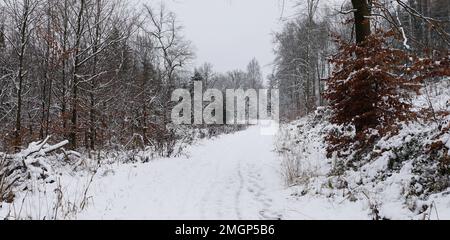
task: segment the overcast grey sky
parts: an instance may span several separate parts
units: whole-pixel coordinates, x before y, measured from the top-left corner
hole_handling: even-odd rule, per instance
[[[199,65],[205,62],[213,64],[216,71],[224,72],[235,69],[245,69],[247,64],[253,57],[257,58],[263,68],[265,76],[271,72],[272,68],[271,64],[274,58],[273,51],[273,40],[272,33],[280,27],[280,17],[282,13],[281,1],[277,0],[164,0],[162,1],[171,11],[175,12],[181,24],[185,27],[184,32],[186,38],[192,42],[195,48],[196,56],[195,65]],[[156,0],[140,0],[144,3],[155,4],[161,2]]]
[[[281,29],[283,22],[280,18],[289,19],[295,13],[291,4],[302,1],[287,0],[283,10],[283,0],[135,0],[155,6],[162,2],[172,11],[176,14],[179,21],[184,27],[184,36],[194,44],[196,54],[195,67],[207,62],[213,64],[216,71],[224,72],[236,69],[244,69],[253,57],[257,58],[263,68],[264,78],[272,72],[272,65],[274,58],[273,47],[273,33]],[[339,3],[344,0],[324,0],[320,3],[328,2]]]

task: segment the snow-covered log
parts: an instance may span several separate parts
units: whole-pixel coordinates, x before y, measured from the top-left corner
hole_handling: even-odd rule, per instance
[[[17,155],[22,157],[23,158],[28,158],[28,157],[37,155],[44,156],[57,150],[60,149],[69,143],[67,140],[54,145],[50,145],[47,143],[51,137],[52,136],[50,136],[45,139],[41,141],[37,142],[30,143],[27,149],[24,150],[17,154]]]
[[[50,136],[41,141],[30,143],[27,148],[16,154],[8,155],[6,154],[0,155],[0,202],[8,200],[9,202],[11,199],[14,191],[24,189],[30,189],[31,183],[38,181],[42,181],[45,183],[50,183],[55,181],[51,178],[52,174],[52,168],[48,161],[50,154],[51,154],[67,145],[69,141],[63,141],[53,145],[47,143],[51,137]]]

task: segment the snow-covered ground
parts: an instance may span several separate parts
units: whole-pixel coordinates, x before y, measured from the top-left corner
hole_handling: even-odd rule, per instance
[[[269,136],[261,136],[259,128],[255,127],[245,131],[220,137],[214,140],[205,141],[189,149],[186,157],[157,160],[146,164],[114,166],[100,174],[108,176],[96,179],[90,193],[93,197],[90,207],[79,215],[78,219],[276,219],[281,218],[283,214],[277,192],[283,190],[276,153],[272,152],[273,146],[273,138]]]
[[[147,164],[129,165],[124,165],[113,167],[109,170],[102,170],[106,176],[95,180],[91,193],[93,197],[88,209],[80,213],[77,219],[195,219],[232,220],[249,219],[253,220],[276,219],[365,219],[370,217],[363,211],[356,212],[351,210],[352,206],[346,205],[338,206],[324,199],[314,199],[298,201],[295,195],[295,189],[288,189],[283,182],[280,157],[274,150],[275,136],[262,135],[260,127],[252,127],[245,131],[219,137],[218,139],[206,141],[190,148],[187,157],[157,160]]]
[[[252,219],[369,219],[368,213],[347,203],[339,204],[324,198],[299,198],[298,188],[287,188],[283,180],[280,156],[274,150],[276,136],[262,135],[260,127],[252,127],[247,130],[209,140],[205,140],[188,148],[186,156],[182,157],[155,160],[148,163],[130,164],[114,164],[101,167],[95,175],[84,171],[74,174],[63,173],[54,184],[35,185],[36,191],[22,193],[13,204],[4,204],[0,211],[0,218],[63,219],[193,219],[231,220]]]
[[[95,163],[83,163],[84,168],[76,170],[70,165],[58,163],[56,157],[50,164],[56,169],[48,173],[54,181],[48,179],[44,182],[36,181],[29,184],[26,191],[16,193],[15,201],[10,204],[2,203],[0,209],[0,219],[136,219],[191,220],[288,219],[311,220],[334,219],[373,219],[375,214],[391,219],[450,219],[450,194],[446,192],[432,195],[425,200],[415,199],[414,204],[419,210],[421,205],[432,206],[424,212],[410,211],[411,202],[405,202],[405,191],[410,187],[411,173],[411,162],[406,162],[399,172],[394,173],[383,182],[372,181],[371,174],[384,169],[382,158],[362,168],[361,172],[349,172],[341,176],[329,175],[335,162],[326,158],[323,137],[328,125],[324,119],[316,119],[320,114],[283,126],[278,135],[265,135],[260,127],[256,126],[240,132],[203,140],[194,145],[188,147],[182,156],[174,158],[164,158],[153,160],[147,163],[118,163],[114,159],[110,159],[93,173]],[[286,171],[290,167],[298,167],[293,186],[288,186]],[[297,166],[286,165],[286,157],[291,161],[301,163]]]

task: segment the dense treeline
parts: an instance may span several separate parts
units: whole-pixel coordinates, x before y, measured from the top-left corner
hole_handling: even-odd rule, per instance
[[[147,125],[153,120],[156,124],[164,122],[164,116],[160,113],[152,115],[157,109],[151,106],[164,105],[163,94],[158,95],[149,107],[147,103],[151,97],[168,90],[176,78],[176,72],[192,55],[185,40],[181,37],[173,15],[162,7],[157,10],[147,8],[143,15],[156,17],[151,21],[144,19],[125,7],[121,1],[82,0],[78,1],[58,1],[24,0],[22,1],[2,1],[3,16],[0,21],[2,31],[1,58],[2,63],[1,132],[5,136],[2,142],[3,146],[13,146],[17,148],[34,139],[42,139],[52,133],[58,138],[69,139],[73,149],[77,148],[80,144],[90,149],[113,143],[109,141],[123,142],[127,136],[139,132],[146,138]]]
[[[367,7],[367,16],[362,16],[361,24],[355,24],[355,20],[359,20],[353,14],[358,6],[352,1],[345,1],[340,10],[327,5],[325,1],[315,0],[300,1],[297,5],[297,13],[294,18],[287,19],[283,30],[275,35],[276,52],[275,70],[271,77],[273,86],[279,87],[281,94],[281,110],[285,119],[291,120],[313,112],[317,107],[328,104],[323,96],[326,86],[326,80],[333,71],[333,65],[329,61],[329,57],[335,54],[340,45],[335,42],[335,35],[349,43],[358,40],[358,26],[363,26],[371,20],[371,24],[362,29],[369,35],[371,29],[382,29],[387,30],[393,28],[403,38],[398,40],[396,44],[416,54],[423,56],[448,51],[450,26],[450,4],[445,0],[371,1],[364,1]]]
[[[163,5],[145,6],[139,10],[130,9],[129,4],[123,1],[89,0],[1,0],[0,5],[0,90],[0,151],[18,149],[32,141],[53,135],[54,140],[69,140],[72,149],[85,148],[91,150],[125,144],[138,135],[145,145],[162,146],[173,140],[173,131],[168,127],[170,123],[171,92],[178,87],[186,87],[192,79],[188,67],[194,56],[190,42],[183,37],[182,27],[178,22],[175,15]],[[211,64],[206,64],[197,70],[208,87],[245,87],[262,86],[261,70],[257,60],[252,60],[247,71],[236,70],[227,74],[214,73]]]

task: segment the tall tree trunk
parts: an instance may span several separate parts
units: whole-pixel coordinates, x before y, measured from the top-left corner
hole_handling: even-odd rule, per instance
[[[78,16],[76,28],[76,42],[74,48],[75,49],[74,54],[75,58],[73,68],[73,70],[72,102],[71,131],[69,136],[72,149],[76,149],[77,148],[78,114],[78,88],[79,80],[80,57],[79,55],[81,51],[80,50],[82,36],[84,23],[83,22],[83,16],[85,4],[85,0],[81,0]]]
[[[356,40],[356,44],[360,45],[364,45],[364,43],[371,33],[370,14],[370,10],[368,2],[368,0],[352,0],[353,8],[356,10],[354,14],[355,20],[355,28]],[[355,123],[356,132],[360,133],[368,123],[357,123],[356,125]],[[366,90],[369,88],[365,88]]]
[[[41,121],[40,138],[43,139],[48,136],[49,125],[50,111],[51,98],[51,94],[52,83],[50,75],[51,67],[51,41],[53,38],[51,31],[51,5],[50,1],[47,1],[47,5],[46,18],[47,18],[46,35],[47,40],[46,41],[45,53],[43,78],[42,95],[41,103],[42,111]]]
[[[90,99],[90,113],[89,111],[90,116],[89,145],[89,150],[95,150],[96,136],[96,129],[97,131],[96,122],[96,111],[95,107],[97,102],[96,95],[95,97],[97,86],[97,81],[96,77],[93,77],[91,84]],[[96,6],[95,27],[95,33],[92,51],[93,56],[92,71],[92,76],[94,76],[97,74],[97,69],[98,59],[97,54],[101,31],[100,26],[101,4],[101,0],[96,0]]]
[[[45,136],[46,138],[49,134],[49,128],[51,116],[50,113],[52,103],[53,83],[52,66],[54,66],[54,53],[52,48],[49,48],[49,56],[51,56],[50,60],[48,60],[48,74],[47,76],[48,80],[47,105],[46,114],[47,112],[45,123]],[[48,35],[49,35],[51,39],[55,39],[54,31],[51,28],[51,23],[53,22],[52,9],[51,1],[49,1],[48,12],[48,16],[50,19],[48,22]]]
[[[143,73],[141,85],[142,97],[141,101],[142,107],[142,123],[141,121],[142,134],[144,141],[145,144],[147,144],[147,123],[148,119],[147,98],[147,91],[146,93],[147,87],[147,81],[149,81],[150,76],[149,71],[150,73],[149,67],[150,69],[149,64],[147,58],[146,56],[143,63],[144,68]]]
[[[370,9],[369,5],[368,0],[352,0],[352,4],[354,9],[356,10],[354,14],[355,18],[355,26],[356,40],[357,44],[362,44],[367,38],[371,33],[371,26],[369,16],[370,18]]]
[[[22,115],[22,96],[23,90],[24,72],[24,61],[26,48],[28,37],[27,30],[29,22],[30,6],[30,1],[26,0],[23,3],[23,11],[21,20],[20,33],[20,48],[18,56],[19,60],[19,63],[17,77],[18,82],[17,87],[17,103],[16,118],[14,136],[14,146],[15,150],[19,150],[22,143],[22,138],[21,134],[22,122],[21,123]]]
[[[61,109],[62,125],[64,133],[64,137],[67,138],[67,85],[66,81],[67,77],[67,60],[65,56],[63,56],[61,66],[62,64],[61,89],[62,87],[61,94],[61,102],[62,100]],[[62,41],[62,49],[63,55],[67,54],[68,36],[69,19],[68,18],[68,0],[64,0],[63,32]]]

